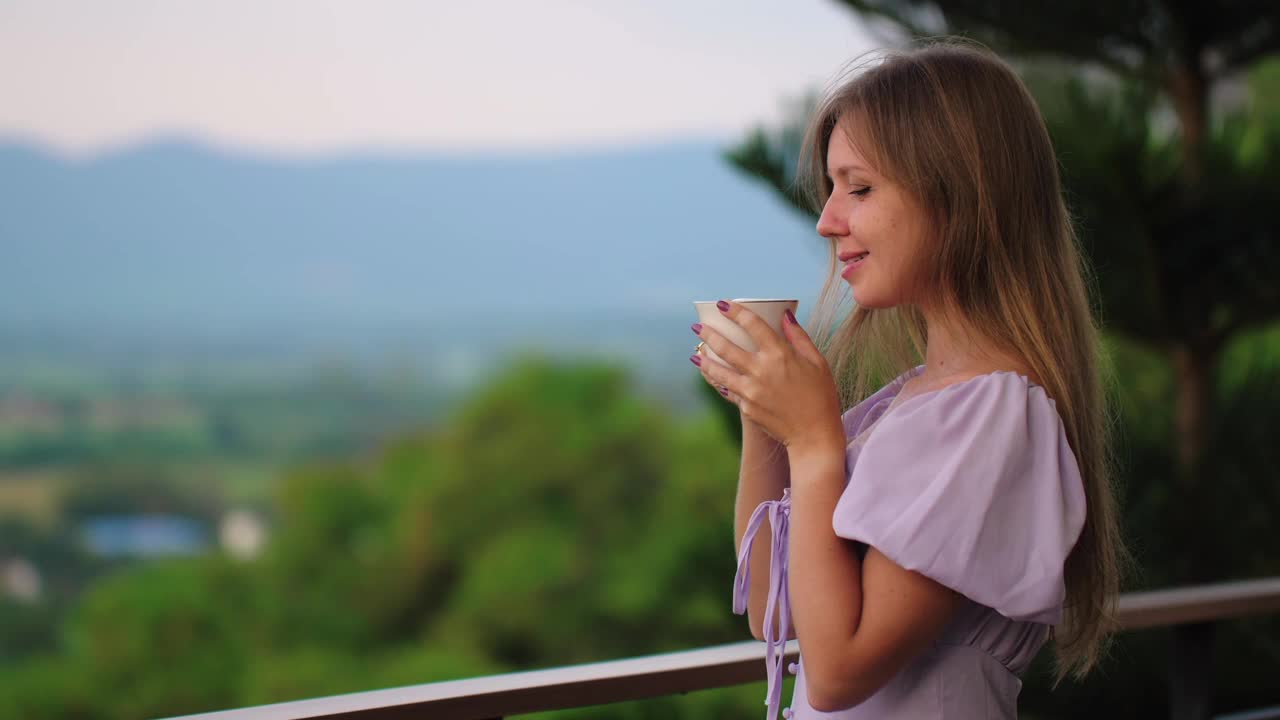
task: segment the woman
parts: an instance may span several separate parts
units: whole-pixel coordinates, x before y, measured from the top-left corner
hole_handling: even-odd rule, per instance
[[[821,214],[816,230],[832,244],[832,276],[824,288],[814,326],[836,329],[815,343],[790,315],[780,336],[746,308],[722,301],[721,310],[754,338],[759,350],[749,354],[710,328],[692,327],[724,363],[692,356],[705,378],[741,410],[744,443],[735,520],[740,562],[734,590],[735,612],[748,612],[752,635],[767,642],[769,718],[780,704],[782,650],[793,626],[802,659],[787,668],[798,675],[788,718],[1014,718],[1022,675],[1043,643],[1053,640],[1056,684],[1069,673],[1080,679],[1098,662],[1114,623],[1114,605],[1127,552],[1121,542],[1110,481],[1107,400],[1096,324],[1048,133],[1031,95],[1011,68],[985,49],[946,41],[893,54],[841,84],[818,106],[806,134],[800,174]],[[848,283],[856,309],[834,327],[835,295]],[[869,395],[872,377],[895,378]],[[766,517],[773,532],[756,536]]]

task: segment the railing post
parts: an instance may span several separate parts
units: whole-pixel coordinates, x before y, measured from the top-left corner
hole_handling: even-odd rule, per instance
[[[1209,720],[1212,712],[1214,622],[1199,622],[1174,626],[1172,630],[1172,651],[1170,659],[1170,707],[1172,720]]]

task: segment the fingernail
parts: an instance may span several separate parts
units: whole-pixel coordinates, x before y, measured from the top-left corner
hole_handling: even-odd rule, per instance
[[[727,397],[728,393],[727,389],[723,387],[719,387],[719,391],[722,395]]]
[[[717,307],[723,312],[727,312],[730,308],[729,303],[723,300],[717,301]]]
[[[690,359],[696,366],[700,366],[702,362],[702,358],[696,354],[690,357]]]
[[[787,308],[784,313],[789,322],[793,324],[798,324],[796,320],[795,316],[791,309]]]
[[[692,331],[696,334],[700,334],[701,330],[703,329],[703,325],[700,323],[695,323],[691,325]]]

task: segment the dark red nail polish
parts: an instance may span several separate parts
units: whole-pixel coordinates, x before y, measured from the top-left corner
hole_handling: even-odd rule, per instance
[[[795,317],[794,313],[788,307],[784,313],[789,322],[793,324],[798,324]]]
[[[702,358],[696,354],[690,357],[690,359],[695,365],[700,367],[702,362]]]
[[[700,334],[703,327],[702,323],[695,323],[691,325],[692,331],[696,334]]]
[[[721,387],[720,389],[719,387],[719,392],[724,396],[728,397],[728,392],[726,388]]]
[[[728,302],[722,300],[717,302],[717,306],[722,312],[726,312],[731,308]]]

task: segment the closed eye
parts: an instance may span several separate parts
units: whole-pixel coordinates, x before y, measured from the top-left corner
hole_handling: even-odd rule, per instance
[[[870,191],[872,187],[868,186],[857,190],[850,191],[850,195],[856,195],[860,197],[866,196]]]

